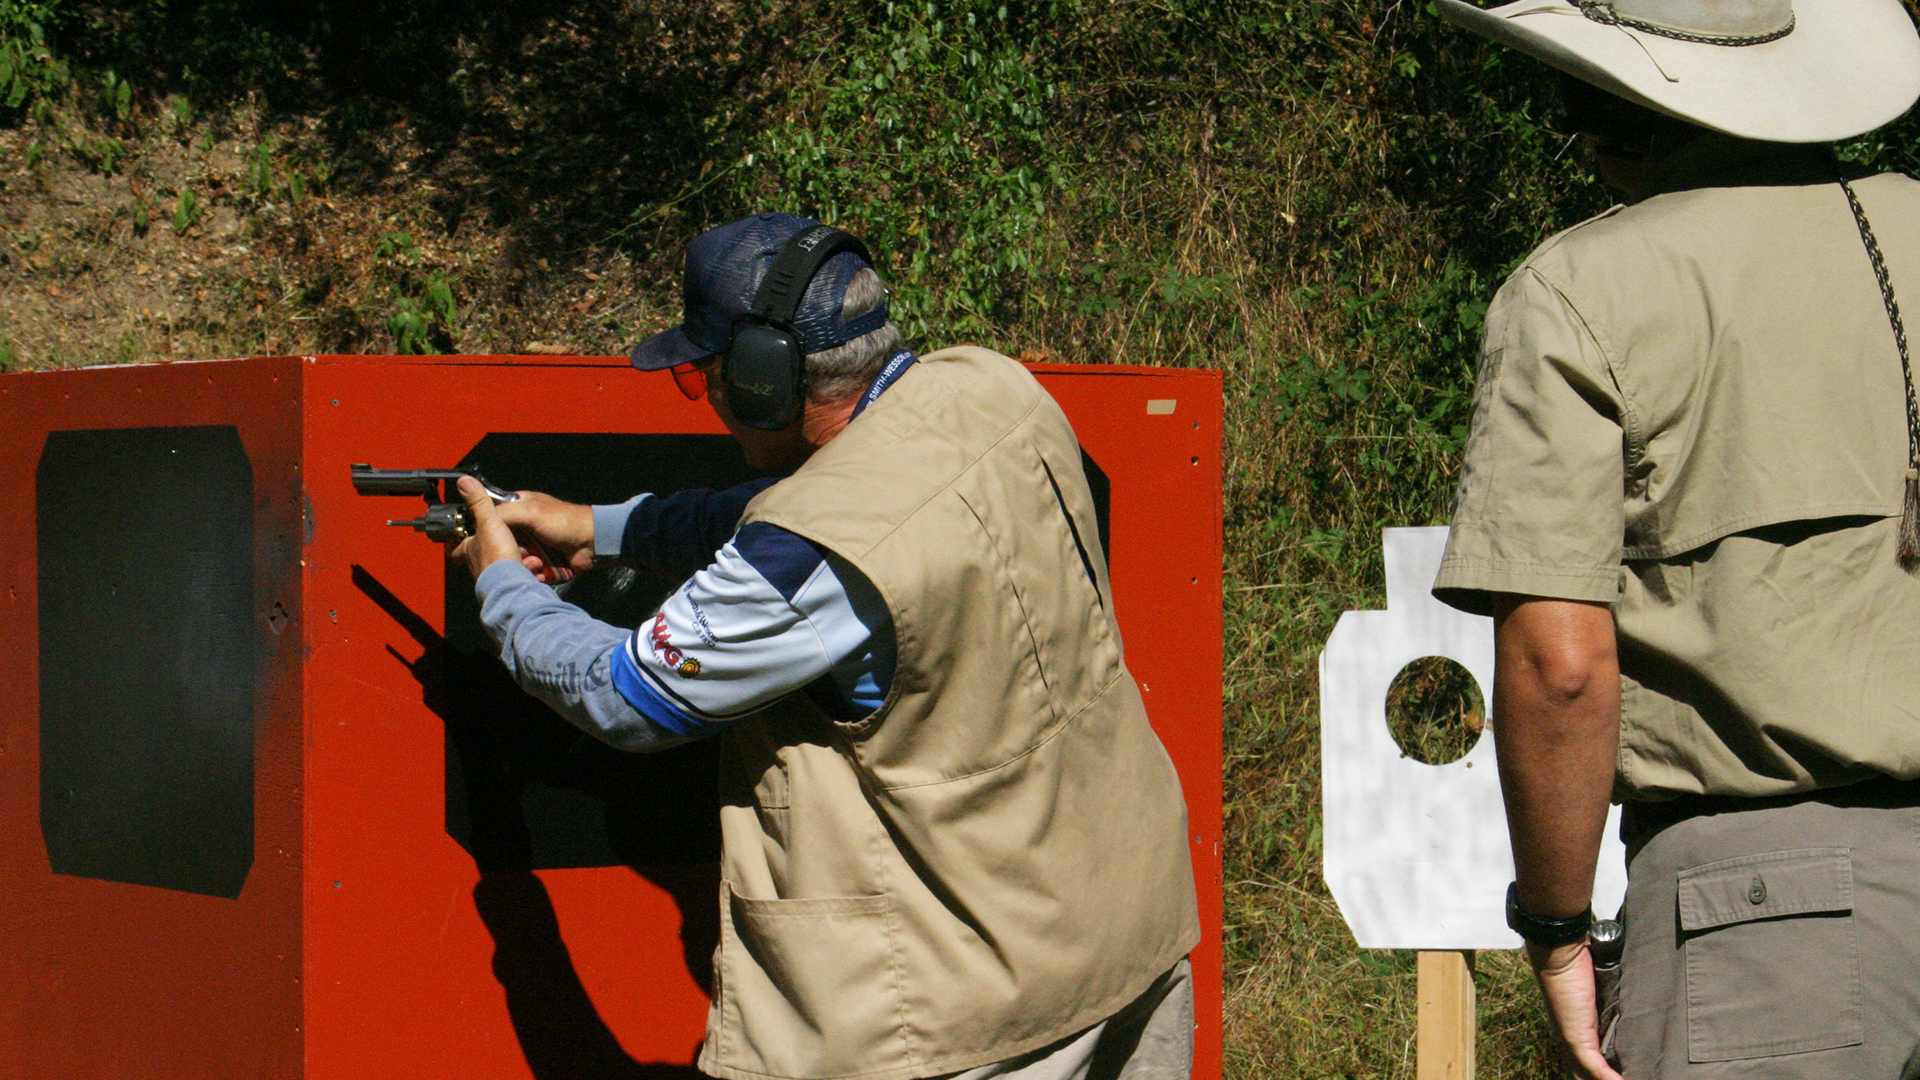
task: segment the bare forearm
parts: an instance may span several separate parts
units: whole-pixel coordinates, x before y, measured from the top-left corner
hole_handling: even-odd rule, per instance
[[[1611,615],[1605,606],[1566,601],[1530,600],[1514,605],[1498,618],[1494,707],[1499,765],[1516,869],[1519,903],[1527,912],[1548,917],[1572,917],[1587,908],[1614,775],[1619,725],[1619,681]]]

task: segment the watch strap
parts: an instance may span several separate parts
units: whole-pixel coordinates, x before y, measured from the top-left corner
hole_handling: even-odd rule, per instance
[[[1506,917],[1509,928],[1526,941],[1543,946],[1556,947],[1573,943],[1586,937],[1594,922],[1591,906],[1574,917],[1557,919],[1532,914],[1521,908],[1518,902],[1517,881],[1510,884],[1506,896]]]

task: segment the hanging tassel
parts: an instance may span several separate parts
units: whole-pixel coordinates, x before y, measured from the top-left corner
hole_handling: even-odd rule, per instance
[[[1920,468],[1911,468],[1906,473],[1905,486],[1904,509],[1897,542],[1897,558],[1902,568],[1911,573],[1920,567]]]
[[[1920,573],[1920,396],[1916,395],[1915,384],[1904,325],[1884,259],[1864,210],[1850,184],[1842,178],[1839,184],[1850,206],[1879,286],[1901,363],[1906,399],[1906,415],[1909,440],[1909,468],[1906,472],[1903,511],[1896,547],[1896,560],[1909,573]]]

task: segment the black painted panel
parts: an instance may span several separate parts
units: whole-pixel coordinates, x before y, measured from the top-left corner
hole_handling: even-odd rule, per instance
[[[446,653],[435,704],[447,725],[446,829],[487,871],[708,862],[718,857],[717,742],[710,740],[651,755],[615,750],[581,732],[517,687],[501,666],[481,625],[470,579],[464,568],[450,567],[446,583]],[[643,491],[663,494],[694,487],[724,488],[765,474],[750,469],[731,437],[713,435],[494,433],[482,440],[459,463],[508,489],[539,490],[576,503],[613,503]],[[605,566],[561,589],[564,596],[609,623],[631,628],[651,612],[681,579]],[[1104,471],[1083,451],[1082,462],[1092,492],[1103,550],[1109,550],[1110,485]]]
[[[240,895],[254,850],[254,707],[262,622],[253,613],[253,474],[238,432],[232,425],[58,432],[49,435],[37,469],[41,827],[54,872],[230,898]]]
[[[615,750],[584,734],[517,688],[498,661],[479,620],[471,581],[463,568],[449,568],[446,591],[446,657],[439,711],[447,723],[446,829],[486,871],[710,862],[718,857],[717,744],[710,740],[650,755]],[[510,489],[539,490],[576,503],[613,503],[644,491],[662,494],[693,487],[723,488],[763,475],[751,469],[730,436],[700,435],[495,433],[487,436],[459,463]],[[606,621],[630,628],[655,607],[680,580],[604,566],[562,588],[563,595]]]

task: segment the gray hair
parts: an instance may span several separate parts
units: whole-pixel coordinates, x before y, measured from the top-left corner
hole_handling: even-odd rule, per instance
[[[884,365],[903,346],[903,335],[890,320],[879,328],[836,347],[807,355],[805,361],[809,398],[817,402],[834,402],[855,396],[862,392]],[[842,321],[849,321],[880,307],[888,294],[877,273],[869,267],[861,267],[850,279],[844,293],[841,312]]]

